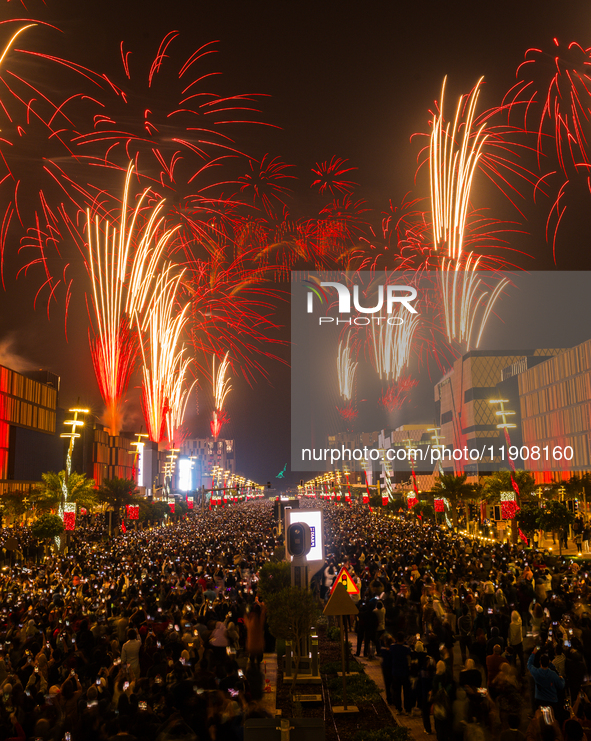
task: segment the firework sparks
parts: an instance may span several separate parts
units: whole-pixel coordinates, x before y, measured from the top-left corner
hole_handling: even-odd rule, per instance
[[[376,270],[383,267],[392,270],[420,270],[429,269],[431,253],[431,224],[426,213],[418,208],[419,199],[408,198],[407,193],[398,207],[390,201],[388,210],[382,214],[381,227],[379,231],[370,225],[369,234],[360,236],[360,241],[366,246],[360,256],[358,270]]]
[[[358,363],[353,361],[351,354],[351,348],[350,337],[348,334],[339,344],[337,359],[337,370],[340,394],[344,402],[344,406],[337,406],[337,410],[342,419],[349,424],[357,417],[358,413],[354,406],[353,401],[354,382]]]
[[[212,434],[215,440],[219,435],[223,424],[228,421],[227,414],[223,408],[225,400],[232,387],[229,385],[229,379],[225,377],[229,367],[229,350],[225,356],[216,373],[215,366],[215,356],[213,357],[212,366],[213,371],[212,375],[213,383],[214,405],[213,417],[210,425]]]
[[[216,52],[215,42],[208,42],[184,59],[177,56],[173,50],[179,43],[180,31],[170,31],[162,40],[151,63],[138,71],[134,56],[121,44],[121,66],[118,74],[109,77],[87,70],[88,78],[105,93],[100,96],[105,108],[103,114],[95,117],[95,131],[79,135],[77,142],[97,164],[116,166],[121,157],[132,159],[143,176],[151,179],[156,188],[177,190],[180,185],[190,186],[199,177],[199,190],[218,184],[203,179],[206,175],[216,170],[225,160],[245,157],[225,131],[233,124],[252,124],[269,125],[256,119],[259,112],[253,103],[259,96],[252,94],[222,96],[204,87],[219,73],[198,73],[199,65]],[[163,92],[176,103],[172,110],[163,109],[158,96]]]
[[[430,151],[431,203],[435,249],[447,248],[447,256],[452,259],[459,259],[463,251],[463,241],[473,176],[482,152],[482,148],[487,137],[484,133],[484,123],[474,132],[472,130],[482,77],[468,97],[467,112],[463,121],[464,95],[459,99],[453,124],[448,123],[444,128],[443,109],[446,77],[442,86],[440,106],[441,113],[434,117]]]
[[[143,388],[142,401],[145,419],[151,441],[160,442],[166,433],[167,415],[169,415],[170,435],[174,433],[174,427],[183,418],[188,392],[184,396],[179,385],[180,379],[185,377],[188,365],[184,357],[184,345],[181,345],[180,338],[187,322],[188,304],[175,314],[175,307],[183,272],[171,277],[172,265],[167,265],[157,280],[151,301],[142,323],[136,312],[136,319],[141,331],[141,341]]]
[[[397,382],[389,386],[378,401],[385,407],[387,411],[391,413],[402,407],[405,402],[409,399],[412,389],[418,385],[418,381],[410,376],[405,376],[400,378]]]
[[[267,214],[274,215],[276,205],[280,205],[281,209],[285,206],[285,196],[289,193],[289,189],[284,184],[284,180],[295,179],[293,175],[286,174],[285,170],[293,166],[285,163],[278,157],[271,159],[266,154],[259,164],[249,159],[250,172],[238,177],[241,192],[246,193],[252,192],[252,199],[255,206],[261,204]]]
[[[76,220],[76,216],[84,214],[86,206],[92,203],[92,197],[55,162],[61,162],[69,169],[75,161],[72,151],[73,126],[72,117],[73,107],[82,96],[75,94],[54,101],[55,90],[47,91],[34,85],[28,78],[32,70],[43,76],[43,67],[53,63],[67,68],[68,63],[56,57],[15,48],[15,40],[33,26],[56,29],[49,24],[39,21],[22,24],[3,48],[0,59],[0,195],[4,210],[0,218],[0,268],[3,280],[7,246],[20,243],[19,254],[23,249],[28,256],[33,249],[36,255],[18,271],[35,273],[40,268],[43,281],[34,302],[45,287],[49,294],[48,303],[55,298],[59,284],[66,287],[66,304],[69,299],[70,280],[66,274],[68,264],[64,267],[63,278],[57,278],[48,254],[54,250],[60,258],[58,246],[64,231],[68,232]],[[84,240],[77,234],[74,242],[84,256]],[[62,78],[63,89],[71,88],[71,80]],[[93,102],[81,106],[85,115],[93,106]],[[6,25],[21,21],[0,21],[0,28],[4,29]],[[35,59],[22,60],[24,55],[34,55]],[[86,121],[92,122],[92,114]]]
[[[466,344],[466,347],[478,347],[486,324],[496,302],[504,288],[510,284],[508,278],[501,278],[492,289],[481,291],[484,286],[481,276],[478,272],[480,257],[474,258],[474,253],[469,253],[465,260],[455,261],[443,259],[439,273],[445,316],[447,337],[449,342],[455,339]]]
[[[401,306],[397,314],[391,314],[386,322],[380,323],[379,326],[371,325],[370,336],[374,364],[380,379],[397,381],[409,362],[413,339],[419,323],[419,315],[413,315],[408,319]]]
[[[13,44],[19,35],[29,28],[33,27],[37,25],[36,23],[28,23],[20,28],[14,33],[5,46],[0,56],[0,66],[1,66],[6,56],[12,47]]]
[[[320,194],[324,194],[327,191],[334,195],[335,191],[343,194],[352,192],[359,183],[343,179],[344,175],[357,169],[356,167],[346,167],[348,160],[333,156],[329,162],[316,163],[316,167],[310,169],[317,178],[311,183],[311,188],[317,187]]]
[[[98,216],[92,222],[91,213],[87,210],[89,273],[92,284],[92,305],[94,320],[91,324],[94,336],[90,338],[91,354],[99,389],[107,409],[107,423],[113,435],[119,431],[120,400],[128,385],[137,353],[137,342],[131,326],[133,317],[142,315],[165,246],[175,230],[162,230],[163,218],[159,216],[161,204],[152,209],[146,225],[143,229],[138,229],[137,223],[147,191],[142,194],[128,222],[127,218],[130,181],[134,166],[130,163],[126,176],[119,231],[107,221],[102,224]],[[163,232],[157,237],[157,231]]]
[[[178,432],[183,423],[187,404],[190,393],[197,382],[196,378],[188,388],[186,382],[187,373],[190,366],[190,359],[182,356],[184,356],[185,346],[183,345],[179,354],[178,365],[170,389],[168,407],[166,418],[167,437],[171,445],[179,441],[179,437]]]
[[[343,420],[350,424],[356,419],[358,415],[358,411],[353,407],[352,402],[342,407],[337,406],[337,410],[339,414]]]
[[[546,52],[538,48],[526,51],[525,60],[517,70],[518,81],[505,97],[511,107],[524,103],[524,129],[529,130],[528,121],[535,118],[537,142],[538,165],[544,155],[543,148],[544,139],[552,138],[560,168],[567,176],[572,170],[572,166],[591,166],[591,159],[588,152],[587,133],[591,100],[591,49],[585,49],[574,41],[563,47],[555,37],[553,50]],[[552,132],[551,137],[544,136],[547,125]]]
[[[339,343],[337,362],[337,369],[340,393],[342,397],[345,401],[351,401],[353,392],[353,386],[358,363],[353,361],[351,357],[351,350],[349,342],[349,337]]]
[[[472,182],[487,137],[484,132],[485,123],[474,129],[475,114],[482,78],[480,78],[471,93],[459,99],[453,123],[444,124],[443,110],[446,78],[442,85],[440,113],[434,117],[430,149],[430,170],[431,206],[435,249],[447,252],[440,259],[439,274],[448,342],[455,340],[470,348],[475,335],[475,346],[478,347],[483,331],[497,298],[510,281],[502,277],[492,290],[483,292],[478,291],[482,282],[476,272],[483,258],[472,252],[464,253],[464,244],[467,216],[469,211]],[[480,308],[479,329],[475,329]]]
[[[191,339],[198,375],[207,377],[211,372],[210,358],[223,346],[230,348],[233,360],[238,366],[246,379],[250,381],[255,377],[255,372],[267,376],[267,370],[261,359],[278,359],[268,349],[274,344],[283,342],[274,336],[277,326],[273,320],[273,300],[281,294],[269,284],[270,267],[261,263],[259,250],[248,249],[246,244],[239,255],[229,257],[228,253],[235,248],[227,245],[214,235],[206,241],[203,237],[192,240],[178,239],[175,257],[187,272],[182,291],[190,303]],[[199,256],[199,247],[206,253],[205,259]]]
[[[552,244],[554,257],[556,261],[556,244],[559,227],[564,220],[572,191],[588,198],[590,190],[591,154],[589,150],[591,95],[591,48],[584,48],[574,41],[565,46],[554,37],[552,49],[527,49],[524,62],[517,69],[518,81],[505,96],[502,107],[511,113],[515,110],[523,109],[523,123],[519,129],[526,134],[534,133],[538,168],[540,176],[535,185],[534,197],[541,193],[554,199],[548,215],[546,233],[548,242],[553,228]]]

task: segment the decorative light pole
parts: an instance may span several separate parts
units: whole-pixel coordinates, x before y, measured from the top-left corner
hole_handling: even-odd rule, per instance
[[[171,495],[172,489],[172,481],[175,468],[175,461],[178,456],[176,455],[179,451],[179,449],[170,448],[170,452],[167,456],[168,459],[170,459],[165,465],[165,475],[164,480],[165,488],[167,491],[167,497]],[[169,480],[169,484],[167,484],[167,477]]]
[[[70,438],[66,460],[66,466],[64,478],[62,482],[62,498],[58,510],[60,516],[63,520],[64,506],[68,498],[68,479],[71,473],[73,448],[74,449],[75,440],[81,436],[76,430],[80,427],[84,426],[84,421],[77,418],[79,414],[85,415],[89,413],[88,409],[75,408],[67,410],[75,415],[72,419],[63,421],[64,426],[72,428],[69,432],[61,433],[60,438]]]
[[[513,475],[515,472],[515,466],[514,462],[509,454],[509,449],[511,445],[509,430],[518,427],[513,423],[507,422],[507,417],[515,415],[516,412],[505,409],[505,405],[510,401],[503,399],[489,400],[489,404],[500,405],[500,409],[495,411],[495,416],[500,417],[503,421],[495,426],[503,431],[507,447],[507,456],[510,466],[510,475],[512,487],[515,493],[512,498],[516,506],[512,507],[507,503],[512,501],[506,498],[501,502],[501,507],[505,506],[505,511],[511,521],[512,535],[513,543],[517,542],[517,524],[515,519],[517,511],[520,509],[519,502],[520,495],[518,485]],[[527,541],[519,529],[519,534]],[[511,493],[504,493],[505,497]]]
[[[145,433],[136,433],[138,439],[130,444],[136,447],[136,451],[134,457],[134,467],[135,473],[134,477],[138,486],[143,486],[143,452],[145,445],[141,438],[149,438],[149,435]]]

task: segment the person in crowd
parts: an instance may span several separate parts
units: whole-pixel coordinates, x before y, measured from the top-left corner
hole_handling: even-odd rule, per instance
[[[452,705],[455,699],[455,684],[453,678],[450,674],[447,666],[444,661],[437,662],[435,673],[433,677],[432,684],[431,698],[432,702],[432,710],[435,726],[437,741],[445,741],[449,734],[453,724]]]
[[[386,701],[389,705],[393,705],[392,682],[392,656],[391,649],[393,642],[392,638],[389,634],[385,636],[380,652],[382,674],[386,695]]]
[[[121,662],[123,666],[128,666],[133,674],[133,676],[139,679],[141,674],[139,657],[142,644],[141,640],[137,638],[137,633],[135,629],[131,629],[127,631],[127,640],[123,645],[121,652]]]
[[[401,632],[397,632],[394,643],[390,649],[391,656],[392,684],[392,696],[396,711],[400,714],[409,713],[413,705],[411,697],[410,670],[410,657],[411,651],[409,646],[405,642],[405,635]]]
[[[558,705],[559,693],[565,688],[565,681],[555,670],[551,663],[547,652],[538,657],[538,650],[536,646],[529,657],[527,667],[535,683],[535,699],[536,705],[552,706],[556,712],[559,711]]]
[[[519,657],[521,674],[523,677],[525,674],[525,666],[523,644],[523,632],[521,616],[515,609],[511,614],[511,622],[509,626],[508,637],[508,650],[510,654],[512,664],[514,665],[516,657]]]
[[[262,660],[264,649],[264,629],[266,614],[266,606],[260,603],[257,597],[255,602],[249,612],[245,614],[244,621],[247,629],[246,650],[250,657],[251,662],[259,666]]]
[[[472,641],[472,636],[473,620],[468,605],[464,605],[462,609],[462,613],[458,621],[458,627],[460,638],[460,650],[463,664],[464,664],[469,653]]]

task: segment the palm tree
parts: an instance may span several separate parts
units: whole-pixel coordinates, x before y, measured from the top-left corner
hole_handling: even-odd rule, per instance
[[[73,472],[67,477],[65,470],[58,473],[50,472],[42,474],[42,483],[36,486],[31,494],[31,500],[36,510],[42,512],[47,512],[53,509],[57,509],[63,500],[64,490],[64,481],[67,494],[67,501],[76,503],[77,507],[91,510],[97,503],[96,485],[94,479],[87,479],[86,475]]]
[[[476,495],[476,489],[474,485],[466,483],[467,474],[456,475],[452,473],[448,474],[442,473],[435,482],[432,492],[436,498],[447,498],[450,502],[452,513],[452,524],[455,530],[457,527],[457,507],[460,501],[464,501],[468,499],[474,499]]]
[[[112,506],[114,510],[114,526],[119,525],[120,510],[122,507],[133,502],[133,496],[139,493],[135,482],[129,479],[116,478],[107,480],[98,488],[98,498],[101,503]]]
[[[23,502],[24,496],[22,492],[7,492],[1,496],[0,500],[3,506],[3,514],[14,520],[18,519],[24,515],[26,511],[26,504]]]

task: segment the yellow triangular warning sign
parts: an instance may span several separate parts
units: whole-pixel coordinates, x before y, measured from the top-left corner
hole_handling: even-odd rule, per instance
[[[352,579],[347,569],[343,566],[339,572],[335,580],[331,589],[331,595],[339,582],[346,588],[348,594],[354,594],[359,595],[360,591],[355,583]]]
[[[338,581],[335,586],[335,590],[331,595],[324,609],[323,614],[328,616],[349,615],[353,615],[358,614],[359,610],[351,598],[347,593],[343,583]]]

